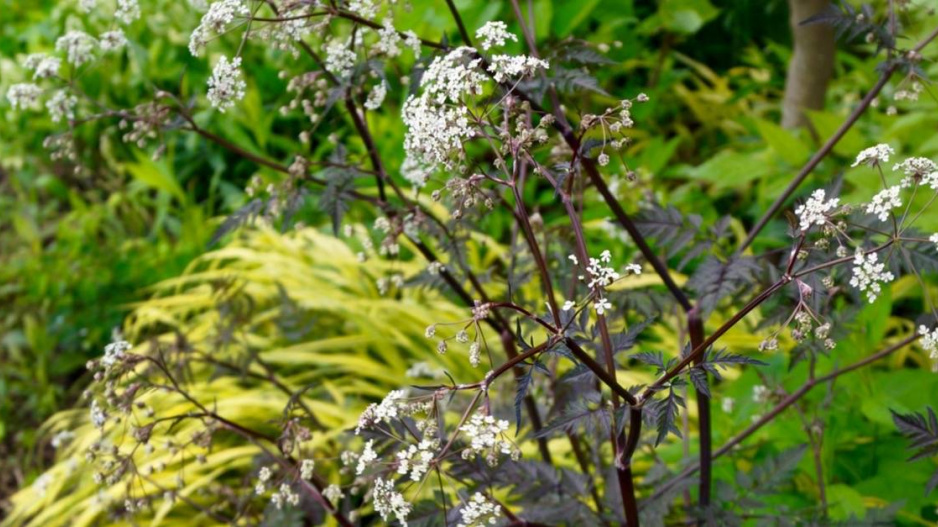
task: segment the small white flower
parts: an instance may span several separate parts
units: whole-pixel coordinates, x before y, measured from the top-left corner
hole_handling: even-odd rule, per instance
[[[439,276],[445,268],[444,264],[438,261],[433,261],[428,264],[427,269],[428,274],[432,276]],[[433,336],[429,335],[428,338]]]
[[[735,399],[728,397],[724,397],[721,402],[721,407],[723,412],[728,413],[732,413],[735,406]]]
[[[119,50],[126,46],[127,40],[123,31],[119,28],[114,30],[106,32],[100,35],[100,46],[103,52],[107,52]]]
[[[607,299],[603,298],[598,298],[594,303],[594,307],[596,311],[597,315],[602,315],[608,310],[612,310],[612,305]]]
[[[412,505],[408,503],[401,493],[395,491],[393,482],[379,477],[375,481],[372,494],[375,511],[381,515],[382,519],[386,522],[393,517],[404,526],[406,527],[407,523],[407,517],[410,513],[412,509]]]
[[[385,18],[383,22],[382,28],[378,30],[379,40],[375,45],[374,49],[390,58],[395,57],[401,54],[400,45],[402,39],[394,27],[393,22],[390,18]]]
[[[488,71],[493,74],[493,78],[496,82],[501,83],[511,79],[532,76],[538,69],[549,69],[549,64],[547,61],[532,57],[527,56],[493,55],[491,59]]]
[[[241,100],[245,94],[246,84],[242,78],[241,69],[241,57],[236,57],[230,61],[226,56],[221,56],[214,69],[211,77],[208,81],[209,90],[207,95],[211,105],[223,113],[228,109],[234,106],[235,102]]]
[[[602,153],[598,156],[597,161],[600,166],[607,166],[610,160],[609,156],[604,153]]]
[[[894,154],[894,150],[887,144],[878,144],[878,145],[868,148],[860,152],[851,167],[855,167],[861,164],[865,164],[871,166],[887,163],[892,155]]]
[[[563,304],[562,309],[564,311],[568,311],[572,309],[576,306],[576,302],[574,301],[568,300]]]
[[[938,249],[938,233],[929,236],[929,241],[935,244],[936,245],[936,249]]]
[[[105,346],[104,355],[101,361],[106,368],[112,366],[122,359],[126,351],[130,350],[132,346],[129,342],[119,339]]]
[[[470,364],[474,367],[478,367],[481,361],[481,347],[478,342],[474,342],[470,345],[469,354],[469,358]]]
[[[367,428],[379,422],[386,422],[399,416],[401,408],[405,404],[404,400],[407,395],[406,390],[393,390],[385,397],[380,404],[372,404],[360,415],[358,425],[356,429],[356,434],[360,433],[362,429]]]
[[[370,464],[378,458],[377,454],[374,449],[374,440],[369,440],[366,444],[363,452],[359,458],[356,470],[356,475],[361,475]]]
[[[382,81],[382,82],[373,87],[368,96],[364,104],[365,109],[376,110],[380,108],[384,101],[387,93],[387,87],[386,83]]]
[[[411,48],[415,56],[415,57],[419,57],[421,53],[421,48],[422,44],[421,41],[414,31],[409,30],[404,32],[405,38],[404,43],[407,47]]]
[[[74,120],[74,109],[78,101],[76,96],[70,94],[67,89],[62,89],[56,91],[50,99],[46,102],[46,107],[50,114],[52,121],[57,123],[64,119],[69,120]]]
[[[755,385],[753,388],[753,393],[752,397],[753,401],[760,404],[765,402],[769,400],[770,395],[770,391],[766,386],[762,385]]]
[[[38,108],[39,97],[41,96],[42,90],[38,85],[31,83],[20,83],[11,85],[7,92],[7,97],[13,109],[34,109]]]
[[[331,504],[336,505],[343,497],[343,493],[341,489],[338,485],[332,484],[323,490],[322,494]]]
[[[102,409],[97,400],[93,400],[91,404],[90,411],[90,415],[91,421],[95,428],[102,429],[106,423],[107,419],[107,413]]]
[[[114,16],[118,20],[124,24],[129,24],[136,20],[140,17],[140,9],[137,0],[117,0],[117,9]]]
[[[830,212],[836,209],[839,205],[839,198],[833,198],[826,201],[826,193],[824,189],[816,189],[806,202],[795,209],[795,213],[799,218],[801,231],[806,232],[814,225],[824,225]]]
[[[853,275],[850,281],[850,285],[857,288],[862,292],[866,293],[869,302],[873,303],[877,297],[881,292],[881,285],[890,282],[894,280],[894,275],[890,272],[885,270],[885,263],[878,262],[878,257],[877,253],[864,254],[862,250],[858,250],[854,259],[854,265],[852,269]]]
[[[42,53],[28,55],[23,63],[24,67],[34,71],[33,80],[53,77],[57,76],[61,63],[61,59],[57,57],[52,57]]]
[[[499,454],[512,454],[512,444],[502,438],[509,427],[508,420],[496,420],[493,416],[480,413],[475,413],[460,429],[471,443],[464,452],[463,456],[467,458],[477,455],[485,455],[489,458],[495,457]]]
[[[409,473],[411,481],[420,481],[429,469],[439,445],[436,441],[424,438],[418,445],[409,445],[408,449],[397,452],[398,464],[398,473],[404,475]]]
[[[475,35],[481,42],[481,46],[483,50],[488,50],[493,47],[503,47],[508,40],[518,42],[517,36],[509,32],[507,28],[507,24],[501,21],[489,21],[476,31]]]
[[[893,170],[902,172],[907,176],[923,176],[938,171],[938,165],[929,159],[921,157],[913,157],[905,160],[901,163],[894,165]]]
[[[883,190],[875,195],[867,206],[866,213],[877,215],[880,221],[886,221],[889,217],[891,210],[902,206],[902,200],[898,197],[902,187],[896,185]]]
[[[349,47],[349,42],[341,41],[337,39],[333,39],[324,45],[325,59],[324,68],[337,77],[344,79],[350,77],[355,65],[356,55]]]
[[[55,46],[56,50],[66,52],[68,62],[78,67],[92,60],[94,50],[97,45],[96,39],[81,31],[71,30],[57,40]]]
[[[468,502],[463,507],[460,512],[461,518],[457,527],[482,527],[496,524],[501,512],[501,507],[487,499],[483,494],[476,492]]]
[[[300,474],[302,479],[307,480],[311,480],[313,476],[314,472],[315,464],[315,460],[307,458],[301,461]]]
[[[918,334],[922,336],[921,345],[924,350],[929,352],[931,359],[938,359],[938,328],[930,330],[924,325],[919,325]]]
[[[50,444],[55,450],[60,448],[72,440],[75,436],[74,432],[67,430],[62,430],[54,435],[51,440]]]
[[[201,52],[213,33],[218,34],[224,33],[229,25],[237,16],[246,17],[250,15],[250,11],[244,0],[221,0],[212,3],[207,13],[203,16],[199,25],[191,34],[189,46],[190,53],[194,56],[199,56]]]

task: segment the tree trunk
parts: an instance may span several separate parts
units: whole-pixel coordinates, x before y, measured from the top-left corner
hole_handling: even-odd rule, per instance
[[[808,123],[804,110],[821,110],[824,106],[827,86],[833,71],[835,47],[835,39],[834,28],[826,24],[799,25],[803,21],[829,7],[830,0],[788,0],[793,38],[793,54],[788,70],[783,108],[782,125],[789,128],[799,127]]]

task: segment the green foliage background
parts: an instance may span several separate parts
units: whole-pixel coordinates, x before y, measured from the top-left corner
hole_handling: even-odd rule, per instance
[[[0,514],[11,525],[93,524],[102,512],[93,505],[94,483],[70,481],[61,451],[56,459],[48,445],[52,432],[67,428],[79,433],[73,452],[92,439],[85,408],[71,409],[88,382],[84,362],[100,355],[116,326],[143,344],[148,338],[172,339],[178,330],[196,344],[216,337],[219,306],[250,305],[240,320],[250,335],[218,356],[235,364],[243,353],[259,353],[285,376],[291,388],[315,385],[304,397],[337,433],[351,425],[364,404],[399,386],[413,360],[432,360],[452,373],[466,367],[458,356],[438,356],[421,334],[428,323],[461,316],[451,300],[428,289],[397,300],[382,299],[373,284],[383,271],[380,261],[358,266],[353,249],[328,236],[329,220],[312,198],[299,215],[308,228],[285,234],[266,228],[232,236],[220,248],[207,245],[221,218],[247,202],[242,188],[253,175],[276,182],[281,176],[182,133],[170,138],[164,159],[152,162],[148,152],[120,143],[117,128],[103,123],[82,127],[75,134],[88,150],[90,173],[76,176],[47,158],[40,143],[55,127],[40,115],[10,112],[5,100],[0,105]],[[597,79],[612,95],[593,94],[596,107],[645,90],[653,102],[636,109],[636,142],[629,155],[640,184],[621,186],[620,199],[634,210],[648,198],[700,215],[705,226],[729,214],[733,233],[764,210],[818,146],[818,138],[778,127],[785,68],[791,53],[785,1],[630,0],[534,1],[537,34],[559,40],[572,36],[611,47]],[[925,354],[908,348],[873,368],[839,379],[831,393],[819,388],[807,400],[827,403],[823,457],[833,521],[866,516],[867,509],[901,502],[900,520],[912,526],[936,522],[935,501],[921,492],[934,466],[906,463],[905,441],[895,433],[888,410],[913,411],[938,401],[938,387]],[[141,1],[148,15],[133,27],[131,48],[115,68],[93,68],[82,82],[89,95],[119,107],[131,107],[162,87],[178,87],[183,97],[201,97],[208,73],[207,60],[190,57],[185,44],[198,19],[183,2]],[[285,62],[283,54],[247,47],[248,95],[231,113],[197,113],[195,119],[245,149],[282,160],[305,148],[295,138],[299,123],[277,115],[286,84],[277,75]],[[898,116],[885,115],[888,96],[842,141],[803,189],[807,191],[843,177],[844,201],[867,200],[877,188],[872,172],[843,168],[857,151],[879,141],[901,146],[904,154],[938,158],[938,103],[929,96]],[[18,63],[26,53],[46,51],[77,10],[71,2],[0,0],[0,92],[23,78]],[[913,329],[889,314],[921,301],[922,289],[908,278],[895,283],[883,300],[856,315],[853,335],[840,342],[830,365],[842,365],[874,352],[897,334]],[[876,60],[863,45],[842,44],[826,110],[810,114],[820,140],[829,136],[875,79]],[[233,373],[216,378],[202,371],[192,389],[215,392],[218,401],[261,426],[283,409],[287,395]],[[750,400],[760,373],[795,388],[804,380],[787,370],[787,357],[777,354],[766,369],[732,372],[717,393],[738,400],[737,412],[715,414],[715,444],[721,444],[764,409]],[[737,473],[804,441],[801,422],[791,410],[715,465],[716,479],[734,482]],[[208,462],[189,475],[194,496],[217,479],[237,479],[256,462],[256,448],[221,444]],[[511,218],[506,211],[487,217],[483,226],[492,239],[475,240],[469,261],[480,270],[505,259]],[[416,0],[405,24],[431,39],[456,35],[450,17],[434,0]],[[382,155],[396,168],[403,160],[400,112],[392,110],[370,116]],[[794,487],[770,498],[772,505],[812,506],[818,493],[808,457],[797,467]],[[470,28],[490,19],[514,19],[507,2],[456,1]],[[752,354],[760,339],[747,328],[737,328],[722,341],[730,350]],[[589,235],[611,245],[604,206],[587,209]],[[29,486],[49,466],[62,477],[43,500]],[[775,222],[754,249],[787,246],[783,222]],[[655,333],[656,349],[677,350],[677,335],[663,327]],[[156,512],[168,524],[193,525],[185,510]],[[660,456],[675,463],[684,456],[679,441],[661,447]],[[346,222],[369,224],[369,211],[352,208]],[[215,281],[236,277],[245,287],[226,290]],[[909,31],[938,24],[938,16],[919,19]],[[184,403],[165,396],[154,405],[184,408]],[[529,202],[548,206],[554,197],[531,195]],[[422,269],[417,261],[402,271],[414,276]],[[938,218],[926,218],[922,227],[936,229]],[[546,229],[563,218],[545,215]],[[334,448],[324,436],[316,447]],[[159,477],[175,478],[172,467]],[[328,149],[314,146],[313,158]]]

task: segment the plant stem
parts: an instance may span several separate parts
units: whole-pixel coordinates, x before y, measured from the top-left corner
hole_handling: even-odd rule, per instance
[[[699,483],[699,506],[705,510],[710,504],[712,474],[711,470],[712,462],[712,431],[710,399],[702,390],[695,390],[698,413],[700,474]],[[703,323],[697,306],[688,312],[688,330],[692,350],[702,345],[704,341],[704,330]],[[702,354],[695,360],[695,364],[700,364],[704,361]],[[705,382],[710,382],[707,374],[704,370]],[[704,523],[702,519],[700,525]]]

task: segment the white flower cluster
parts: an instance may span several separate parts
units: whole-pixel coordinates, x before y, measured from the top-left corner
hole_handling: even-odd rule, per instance
[[[374,483],[373,496],[374,508],[377,513],[381,515],[383,520],[386,522],[393,516],[403,527],[407,527],[407,517],[410,513],[412,509],[412,505],[405,499],[401,493],[395,491],[393,482],[382,478],[377,478]]]
[[[62,447],[66,444],[72,441],[75,437],[75,433],[69,430],[61,430],[54,435],[51,440],[50,444],[54,449],[58,449]]]
[[[140,9],[137,0],[117,0],[117,9],[114,15],[116,19],[125,24],[130,24],[140,17]]]
[[[876,194],[866,208],[866,213],[876,215],[880,221],[886,221],[889,217],[890,212],[894,209],[902,206],[902,200],[898,197],[902,187],[897,185],[885,189]]]
[[[795,213],[799,218],[801,231],[806,232],[814,225],[824,225],[827,221],[827,216],[839,206],[839,198],[826,199],[826,192],[822,189],[816,189],[806,202],[795,209]]]
[[[920,325],[917,332],[922,336],[921,343],[924,350],[929,352],[930,358],[938,360],[938,328],[930,330],[924,325]]]
[[[97,400],[93,400],[90,407],[90,415],[91,421],[95,428],[102,429],[107,421],[107,415],[103,408],[99,404]]]
[[[407,156],[431,167],[442,165],[452,168],[452,157],[461,153],[462,143],[474,135],[470,122],[469,110],[463,103],[463,96],[481,94],[486,77],[479,67],[481,59],[475,57],[475,49],[460,46],[444,56],[435,58],[421,78],[422,94],[411,95],[405,103],[402,112],[403,121],[407,127],[404,145]]]
[[[42,53],[27,55],[23,63],[25,69],[34,70],[33,79],[51,78],[57,76],[61,65],[61,59],[57,57],[52,57]]]
[[[910,188],[916,183],[929,187],[934,190],[938,190],[938,165],[929,159],[921,157],[915,157],[907,159],[901,163],[895,165],[892,170],[901,171],[905,175],[900,184],[902,188]]]
[[[209,89],[207,96],[212,106],[216,108],[223,113],[229,108],[233,107],[236,101],[241,100],[245,94],[246,84],[242,78],[240,67],[241,63],[241,57],[236,57],[229,61],[226,56],[221,56],[213,71],[212,75],[208,82]]]
[[[501,512],[501,507],[487,499],[483,494],[476,492],[460,511],[461,517],[457,527],[483,527],[487,525],[495,525]]]
[[[762,404],[768,401],[771,395],[770,390],[766,386],[762,385],[754,385],[753,390],[752,399],[755,403]]]
[[[64,51],[67,57],[67,61],[76,67],[78,67],[92,60],[94,51],[97,44],[97,40],[82,31],[72,30],[58,38],[55,45],[56,51]]]
[[[335,505],[342,499],[344,495],[340,487],[335,484],[331,484],[326,488],[322,491],[322,495],[331,503]]]
[[[489,21],[476,31],[475,35],[477,39],[481,40],[481,49],[488,50],[493,47],[500,47],[504,46],[508,39],[517,42],[517,37],[508,31],[507,26],[503,21]]]
[[[64,119],[69,120],[74,119],[74,108],[78,102],[77,97],[71,95],[67,89],[62,89],[56,91],[50,99],[46,102],[46,107],[49,112],[52,121],[58,123]]]
[[[393,390],[385,397],[380,404],[373,403],[366,408],[359,417],[359,421],[356,430],[356,434],[360,434],[361,430],[380,422],[386,422],[397,417],[402,414],[402,406],[406,405],[405,399],[407,395],[406,390]]]
[[[506,80],[532,76],[538,69],[549,69],[549,64],[547,61],[533,57],[522,55],[517,56],[505,55],[496,55],[491,58],[491,62],[487,70],[493,74],[494,80],[499,83],[506,82]]]
[[[589,289],[600,292],[622,276],[612,267],[605,266],[611,262],[611,252],[605,249],[598,258],[590,258],[586,270],[588,275],[578,275],[579,280],[584,281],[589,278],[587,285]],[[602,315],[608,310],[612,308],[612,304],[600,293],[594,302],[594,307],[598,315]],[[624,270],[625,274],[641,274],[641,267],[636,264],[627,264]],[[562,308],[565,312],[571,309],[577,304],[572,301],[566,301]],[[574,255],[567,256],[575,265],[579,265],[579,259]]]
[[[362,475],[369,465],[376,460],[378,456],[374,448],[374,440],[369,440],[365,445],[365,447],[362,453],[358,458],[358,463],[356,469],[356,475]]]
[[[855,161],[850,167],[855,167],[863,164],[871,166],[876,166],[889,162],[890,156],[894,154],[894,150],[888,144],[879,144],[872,147],[865,149],[859,153]]]
[[[129,342],[122,340],[117,340],[105,346],[103,358],[101,360],[102,364],[107,368],[111,367],[123,358],[126,351],[130,350],[132,346]]]
[[[400,55],[401,51],[400,46],[402,39],[393,25],[391,18],[386,18],[378,31],[379,41],[375,44],[374,49],[390,58]]]
[[[397,472],[404,475],[409,473],[412,481],[420,481],[430,468],[431,463],[435,457],[435,453],[439,446],[439,442],[434,439],[423,438],[418,445],[410,444],[407,450],[402,450],[396,454],[399,462]]]
[[[39,97],[42,95],[42,90],[38,85],[31,83],[20,83],[11,85],[7,92],[7,97],[13,109],[34,109],[38,108]]]
[[[308,458],[302,460],[300,467],[300,475],[302,479],[306,480],[310,480],[313,478],[315,466],[315,460]]]
[[[299,505],[299,494],[293,491],[288,483],[285,482],[280,485],[278,492],[274,493],[270,501],[275,505],[278,510],[283,508],[284,503],[293,506]]]
[[[854,258],[853,275],[850,281],[850,285],[858,288],[861,292],[865,292],[870,303],[873,303],[877,297],[881,292],[881,285],[890,282],[894,280],[894,275],[890,272],[885,270],[885,263],[878,262],[878,257],[877,253],[864,254],[863,250],[858,250]]]
[[[470,364],[474,367],[478,367],[481,361],[481,346],[476,340],[470,344],[469,353],[469,360]]]
[[[383,81],[372,88],[364,104],[365,109],[376,110],[381,107],[386,97],[387,91],[387,83]]]
[[[365,18],[372,18],[377,14],[380,2],[373,0],[349,0],[347,7],[348,10]]]
[[[269,467],[265,466],[261,467],[258,473],[258,481],[255,487],[255,493],[258,495],[262,495],[266,493],[267,489],[267,484],[271,479],[272,475],[272,471]]]
[[[120,29],[116,29],[104,33],[100,35],[100,46],[102,51],[107,52],[116,51],[124,48],[127,44],[127,40],[124,32]]]
[[[349,42],[337,39],[333,39],[323,45],[323,49],[325,54],[325,62],[324,66],[327,71],[340,78],[344,79],[350,77],[354,67],[356,56],[354,52],[350,49]]]
[[[478,455],[485,455],[488,463],[493,466],[497,464],[499,454],[515,455],[511,442],[501,438],[509,427],[509,422],[505,420],[496,420],[493,416],[476,413],[459,429],[470,439],[470,446],[463,451],[463,458],[470,459]]]
[[[913,157],[907,159],[900,163],[894,165],[893,170],[902,172],[908,176],[923,176],[938,171],[938,165],[929,159],[921,157]]]
[[[211,4],[208,11],[202,18],[199,25],[191,34],[189,46],[190,54],[198,57],[213,33],[218,34],[223,33],[236,16],[250,16],[250,11],[244,0],[220,0]]]

